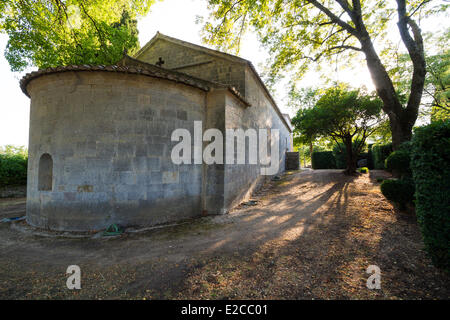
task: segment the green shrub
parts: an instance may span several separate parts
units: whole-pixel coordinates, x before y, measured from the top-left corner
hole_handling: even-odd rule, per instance
[[[312,168],[315,169],[334,169],[336,168],[335,159],[332,151],[322,151],[320,152],[313,152],[312,155]]]
[[[365,173],[364,174],[369,172],[369,169],[366,167],[362,167],[357,170],[361,173]]]
[[[404,210],[407,204],[411,204],[414,199],[414,192],[415,190],[414,186],[414,182],[410,179],[389,179],[382,182],[380,187],[383,194],[387,199],[393,202],[398,205],[399,209]]]
[[[411,176],[410,161],[410,152],[404,149],[400,149],[393,152],[386,158],[385,162],[385,166],[388,171],[393,173],[395,176],[400,177],[407,176]]]
[[[416,188],[416,213],[421,229],[426,248],[436,266],[441,267],[449,271],[450,269],[450,120],[436,122],[416,129],[412,140],[411,157],[411,165],[412,173]]]
[[[346,154],[346,148],[344,144],[340,142],[339,143],[334,145],[333,148],[333,155],[335,159],[336,167],[338,169],[345,169],[347,166],[346,159],[347,161]],[[355,150],[356,144],[355,142],[359,143],[359,141],[353,141],[353,142],[352,146]],[[358,160],[363,155],[361,154],[358,155]]]
[[[372,147],[372,152],[374,165],[374,169],[385,169],[385,160],[389,155],[393,151],[391,142],[390,144],[382,145],[376,145]]]
[[[332,152],[336,163],[336,168],[341,169],[345,169],[346,167],[346,156],[345,145],[344,147],[341,143],[342,151],[339,149],[338,145],[334,145],[333,150]]]
[[[368,146],[367,161],[367,167],[371,170],[375,169],[374,168],[373,152],[372,150],[373,144],[369,144]]]
[[[0,153],[0,186],[21,185],[25,185],[27,180],[27,158],[24,154],[14,153],[9,152],[7,153]]]

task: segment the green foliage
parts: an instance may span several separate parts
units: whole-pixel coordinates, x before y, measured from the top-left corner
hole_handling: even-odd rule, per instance
[[[336,163],[336,167],[339,169],[345,169],[347,164],[347,154],[345,146],[343,143],[339,142],[333,146],[333,154],[335,158]],[[361,155],[360,151],[362,150],[358,148],[361,143],[364,149],[365,143],[360,141],[361,140],[357,140],[352,142],[352,148],[354,153],[357,158]]]
[[[377,127],[374,131],[371,136],[375,142],[376,140],[378,144],[387,144],[391,142],[392,140],[392,135],[390,125],[390,123],[388,119],[384,119],[386,120],[381,121]]]
[[[320,96],[320,90],[316,88],[309,87],[305,88],[296,88],[295,84],[292,84],[290,89],[288,93],[288,106],[295,110],[313,108]]]
[[[208,0],[209,18],[204,25],[203,41],[219,49],[238,52],[243,34],[250,29],[255,30],[262,43],[270,52],[270,60],[266,63],[269,85],[282,77],[290,77],[293,82],[301,78],[314,66],[319,70],[323,66],[337,65],[354,67],[362,62],[360,58],[364,57],[380,98],[384,101],[383,111],[389,115],[394,134],[393,139],[395,146],[410,138],[412,127],[416,121],[426,75],[423,38],[418,23],[420,18],[444,13],[450,5],[441,2],[413,0],[384,1],[374,0],[332,1],[304,0]],[[398,44],[389,41],[392,23],[397,23],[401,41],[408,51],[408,60],[413,67],[413,80],[406,94],[399,91],[389,71],[390,66],[386,61],[393,61],[398,54]]]
[[[136,17],[146,13],[154,0],[119,0],[115,1],[95,0],[72,0],[64,1],[58,0],[44,1],[12,0],[7,2],[0,12],[0,32],[6,33],[9,37],[5,55],[13,71],[21,71],[30,66],[35,66],[42,68],[73,64],[114,64],[123,56],[124,51],[132,52],[139,48],[137,33]]]
[[[411,161],[411,166],[413,177],[416,187],[416,213],[421,229],[426,248],[436,266],[450,270],[450,158],[450,120],[446,120],[433,123],[415,130],[415,134],[412,140]]]
[[[412,204],[414,197],[415,188],[414,187],[414,183],[412,179],[389,179],[382,182],[380,187],[383,194],[387,199],[397,204],[400,210],[404,210],[408,204]]]
[[[358,169],[359,172],[364,174],[369,173],[369,169],[366,167],[362,167]]]
[[[312,168],[315,169],[335,169],[336,167],[334,156],[332,151],[322,151],[320,152],[316,151],[312,153]]]
[[[351,157],[354,163],[349,169],[350,164],[346,165],[347,170],[350,174],[356,167],[357,156],[364,146],[365,140],[375,129],[378,123],[381,119],[381,108],[382,102],[374,96],[365,94],[358,90],[349,90],[344,86],[339,86],[330,88],[324,91],[313,108],[305,109],[300,109],[297,114],[292,120],[295,130],[302,135],[308,137],[320,137],[332,139],[343,144],[351,144],[355,142],[352,147],[353,153]]]
[[[346,152],[345,147],[343,143],[338,143],[340,144],[335,144],[333,148],[333,155],[335,159],[336,165],[336,166],[338,169],[342,169],[346,168]]]
[[[360,15],[369,38],[387,38],[387,28],[391,20],[395,18],[396,8],[385,1],[358,1],[358,6],[350,5],[343,11],[343,5],[335,1],[297,1],[269,0],[265,1],[245,0],[208,0],[210,15],[209,19],[204,24],[203,33],[203,41],[220,49],[238,53],[243,35],[249,29],[256,30],[260,40],[270,51],[271,55],[270,68],[270,78],[273,79],[286,72],[294,70],[297,77],[301,76],[314,65],[310,61],[334,64],[337,54],[342,62],[354,62],[360,42],[353,31],[354,23],[350,18]],[[431,14],[439,10],[445,10],[445,7],[432,6],[428,3],[421,4],[419,12],[415,9],[420,3],[413,1],[408,3],[407,8],[409,12]],[[384,57],[389,57],[395,46],[383,41],[384,46],[380,50]],[[361,7],[361,13],[352,13],[357,7]],[[346,14],[352,12],[350,16]],[[334,16],[333,20],[330,15]]]
[[[4,147],[0,147],[0,187],[4,186],[17,185],[22,185],[26,184],[27,178],[27,162],[28,158],[26,149],[23,147],[16,147],[9,145]]]
[[[388,172],[392,172],[395,176],[400,177],[407,176],[411,176],[410,163],[410,152],[405,149],[400,149],[393,152],[386,158],[385,162],[385,166]]]
[[[393,173],[394,177],[399,178],[394,180],[386,180],[381,186],[381,190],[386,198],[396,203],[402,211],[409,205],[409,206],[413,207],[415,186],[411,176],[410,161],[410,154],[411,142],[405,142],[395,151],[389,154],[385,161],[385,169]],[[385,147],[385,151],[389,148]]]
[[[427,116],[431,114],[431,121],[444,120],[450,118],[450,49],[447,48],[450,46],[450,27],[440,32],[435,32],[431,34],[424,34],[425,43],[434,48],[425,49],[426,57],[425,56],[427,72],[425,79],[425,84],[423,94],[422,105]],[[411,76],[413,69],[408,54],[400,54],[395,61],[392,62],[392,66],[389,71],[401,95],[407,95],[411,85]],[[428,50],[435,54],[427,54]]]
[[[424,90],[425,94],[432,98],[431,107],[431,120],[436,121],[448,119],[450,118],[450,49],[448,49],[450,34],[450,27],[446,34],[447,42],[447,47],[444,43],[444,51],[436,55],[427,57],[427,73],[426,86]]]
[[[374,145],[372,148],[372,152],[374,165],[374,169],[385,169],[385,161],[386,159],[393,150],[392,147],[392,143],[388,143],[390,144],[380,145]]]
[[[368,144],[367,161],[367,165],[370,170],[374,169],[373,150],[372,152],[372,150],[373,144]]]

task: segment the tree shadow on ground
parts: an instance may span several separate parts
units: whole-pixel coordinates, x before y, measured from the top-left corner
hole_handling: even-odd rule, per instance
[[[380,193],[376,173],[354,177],[344,176],[340,170],[319,170],[285,175],[281,181],[273,182],[255,196],[259,203],[255,206],[241,207],[224,216],[204,218],[181,226],[135,235],[127,235],[119,239],[99,241],[87,240],[26,238],[6,232],[9,241],[0,245],[2,256],[8,256],[8,262],[2,261],[4,272],[10,272],[10,277],[1,283],[0,297],[28,298],[31,288],[37,296],[65,298],[169,298],[250,299],[254,298],[295,299],[318,299],[435,298],[449,297],[448,277],[443,276],[432,267],[427,266],[429,261],[421,250],[422,243],[415,220],[397,213]],[[83,271],[83,290],[77,293],[65,291],[65,268],[70,264],[79,264]],[[379,265],[382,271],[382,290],[368,290],[366,268],[371,264]],[[45,282],[35,283],[36,274]]]

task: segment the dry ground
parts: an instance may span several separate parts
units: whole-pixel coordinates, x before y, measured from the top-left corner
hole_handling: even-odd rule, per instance
[[[0,223],[0,299],[77,299],[81,298],[108,299],[124,298],[141,299],[181,298],[238,299],[450,299],[450,276],[434,268],[423,250],[421,235],[414,216],[396,211],[380,194],[376,177],[386,175],[380,171],[356,177],[346,177],[337,170],[319,170],[286,173],[281,180],[268,184],[255,197],[259,202],[254,206],[240,206],[227,215],[198,219],[176,226],[134,234],[126,234],[114,239],[70,239],[62,237],[44,237],[18,231],[8,223]],[[24,214],[24,199],[2,199],[0,203],[0,219]],[[80,265],[82,273],[82,289],[73,291],[66,289],[66,267],[73,264]],[[368,275],[365,270],[370,264],[381,267],[381,290],[370,290],[365,286]]]

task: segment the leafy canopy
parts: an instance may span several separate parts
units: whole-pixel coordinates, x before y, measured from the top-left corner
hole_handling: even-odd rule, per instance
[[[28,67],[33,66],[43,68],[61,65],[78,64],[111,64],[120,59],[124,51],[133,51],[139,48],[136,24],[136,18],[147,13],[154,0],[43,0],[39,1],[25,0],[12,0],[0,3],[0,32],[6,33],[9,37],[5,55],[13,71],[21,71]]]
[[[448,28],[441,33],[425,34],[426,42],[429,47],[429,52],[425,56],[427,68],[427,73],[425,78],[424,95],[422,102],[423,107],[422,112],[427,116],[431,113],[432,121],[449,118],[450,114],[450,50],[448,49],[450,44],[450,28]],[[411,84],[411,76],[413,69],[407,54],[399,54],[392,57],[390,64],[389,72],[398,90],[399,95],[403,97],[407,97],[409,88]]]
[[[297,114],[292,120],[293,125],[298,132],[303,135],[308,136],[329,137],[336,141],[348,138],[351,140],[359,140],[363,143],[368,136],[373,133],[377,126],[382,120],[381,111],[382,101],[373,95],[368,95],[363,93],[359,90],[349,90],[342,86],[327,89],[321,96],[313,108],[305,109],[300,109]]]
[[[327,61],[331,63],[338,53],[341,61],[354,62],[355,53],[361,52],[358,39],[354,30],[359,30],[361,26],[356,26],[352,17],[358,8],[361,13],[361,18],[370,38],[374,40],[381,39],[379,46],[386,42],[388,29],[396,16],[396,9],[395,2],[374,0],[352,1],[341,0],[333,1],[293,0],[208,0],[210,13],[209,19],[205,22],[203,32],[203,41],[225,51],[232,51],[238,53],[243,34],[251,28],[256,31],[262,43],[269,49],[271,56],[271,79],[289,70],[292,66],[296,66],[296,75],[300,77],[312,66],[311,61]],[[414,0],[406,2],[406,11],[410,16],[419,14],[423,16],[445,10],[448,6],[432,5],[431,1],[424,1]],[[392,52],[389,47],[381,46],[380,54],[384,57],[390,57]]]
[[[204,41],[222,49],[238,49],[244,32],[251,27],[256,30],[261,41],[269,50],[271,57],[269,79],[272,83],[280,76],[287,74],[295,79],[303,76],[312,65],[311,61],[329,64],[339,55],[339,61],[354,65],[356,57],[360,58],[363,54],[378,95],[383,102],[383,109],[389,118],[394,148],[411,138],[413,125],[415,124],[425,82],[426,66],[422,33],[417,21],[434,13],[447,10],[448,4],[441,1],[419,0],[401,0],[389,1],[367,0],[208,0],[211,15],[204,27],[205,34]],[[388,40],[387,34],[396,28],[400,37],[403,51],[407,53],[412,65],[411,82],[405,99],[400,99],[395,83],[389,74],[385,58],[397,51]]]
[[[373,133],[382,119],[381,113],[382,101],[374,95],[369,95],[364,93],[359,90],[350,90],[342,85],[325,90],[316,103],[313,108],[300,109],[292,121],[295,128],[301,135],[310,138],[320,137],[333,139],[341,151],[344,152],[340,145],[345,146],[346,158],[347,165],[346,170],[346,174],[353,174],[356,168],[357,155],[360,153],[365,143],[366,138]]]

